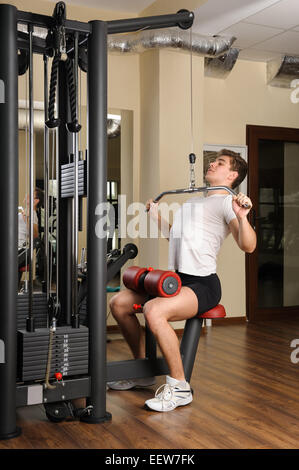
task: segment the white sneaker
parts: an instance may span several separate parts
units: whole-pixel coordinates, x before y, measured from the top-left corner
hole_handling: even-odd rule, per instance
[[[148,378],[143,378],[129,379],[112,382],[108,382],[107,384],[108,388],[115,390],[129,390],[135,388],[141,388],[153,385],[157,382],[156,381],[155,377],[150,377]]]
[[[146,406],[155,411],[165,412],[174,410],[177,407],[186,405],[192,402],[193,398],[189,382],[179,381],[169,376],[166,376],[166,383],[158,388],[155,394],[155,398],[147,400],[145,403]]]

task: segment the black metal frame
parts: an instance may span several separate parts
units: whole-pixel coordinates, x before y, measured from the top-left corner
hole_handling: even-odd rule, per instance
[[[90,356],[89,377],[66,381],[62,394],[60,388],[43,391],[43,400],[53,401],[87,396],[89,403],[93,407],[90,415],[86,420],[90,422],[100,422],[111,418],[106,409],[106,380],[116,380],[121,378],[141,377],[168,373],[164,359],[156,358],[154,342],[150,340],[147,348],[148,358],[143,360],[117,362],[106,365],[106,239],[97,239],[94,228],[97,220],[95,213],[96,206],[106,201],[106,194],[107,64],[107,34],[136,31],[142,28],[152,29],[176,26],[186,29],[192,25],[194,17],[193,13],[183,10],[176,14],[105,22],[101,21],[92,21],[87,23],[65,20],[65,32],[77,32],[85,37],[88,42],[89,65],[88,70],[88,90],[93,99],[89,101],[88,114],[89,129],[88,180],[88,283],[87,306],[89,318],[90,344]],[[2,189],[1,206],[1,215],[4,222],[0,234],[0,244],[4,247],[1,267],[2,309],[0,316],[0,338],[5,346],[5,362],[0,364],[0,440],[17,436],[20,431],[16,425],[16,406],[26,405],[30,387],[26,385],[18,385],[16,390],[16,348],[17,241],[18,173],[18,86],[17,37],[23,36],[17,33],[17,22],[51,29],[54,25],[52,17],[20,11],[12,5],[0,4],[0,78],[5,84],[5,103],[0,105],[0,118],[2,163],[0,175],[0,185]],[[63,247],[69,246],[70,234],[66,229],[69,218],[68,201],[60,201],[60,213],[65,225],[60,230],[59,234],[61,246],[59,267],[64,276],[59,275],[60,281],[64,278],[69,260],[68,250],[64,251]],[[68,324],[70,317],[69,295],[71,287],[71,279],[67,275],[60,293],[66,292],[60,301]],[[66,96],[63,64],[61,64],[60,76],[59,107],[60,116],[67,121],[66,108],[63,96]],[[59,147],[60,163],[68,154],[68,137],[64,126],[60,126]],[[33,39],[32,49],[34,53],[45,54],[45,41]],[[23,37],[22,47],[27,48],[26,42]]]

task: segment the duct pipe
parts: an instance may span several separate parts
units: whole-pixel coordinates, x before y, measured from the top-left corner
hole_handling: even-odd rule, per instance
[[[170,29],[142,31],[137,33],[122,35],[113,35],[108,37],[108,48],[109,52],[128,53],[140,53],[153,48],[173,48],[183,50],[190,50],[190,32],[171,28]],[[192,33],[192,53],[209,57],[216,57],[223,54],[229,50],[236,38],[234,37],[223,37],[217,36],[211,37],[207,37]]]
[[[284,88],[291,88],[291,83],[294,79],[298,79],[299,75],[299,57],[285,55],[278,59],[267,62],[267,84],[272,86]]]
[[[170,28],[166,29],[144,30],[136,33],[108,35],[108,53],[140,53],[153,48],[172,48],[184,50],[190,50],[190,32],[176,28]],[[203,36],[193,32],[192,35],[192,52],[201,56],[216,57],[223,54],[229,50],[236,38],[235,37],[207,36]],[[45,39],[47,35],[47,29],[38,27],[34,27],[34,36]],[[18,24],[18,30],[27,33],[27,26],[22,24]]]
[[[205,57],[205,66],[204,70],[205,76],[210,77],[224,79],[227,77],[233,68],[237,60],[239,53],[239,49],[235,48],[231,48],[227,53],[222,55],[218,57],[212,58]]]
[[[114,138],[119,136],[120,132],[121,124],[120,120],[114,119],[107,119],[107,134],[108,138]],[[34,109],[34,127],[35,131],[43,131],[44,129],[45,118],[44,117],[44,111],[38,109]],[[19,108],[18,117],[18,130],[25,130],[28,126],[28,110],[23,108]]]

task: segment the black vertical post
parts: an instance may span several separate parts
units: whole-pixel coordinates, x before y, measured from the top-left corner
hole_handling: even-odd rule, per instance
[[[88,280],[87,301],[87,309],[89,321],[89,371],[91,378],[91,393],[88,404],[93,406],[91,416],[83,417],[84,421],[96,423],[108,420],[112,417],[106,410],[106,378],[107,374],[106,355],[106,293],[107,265],[106,261],[107,243],[106,235],[96,233],[96,225],[99,220],[97,213],[101,204],[106,202],[107,194],[107,54],[107,23],[100,21],[91,21],[92,32],[89,38],[88,49],[88,92],[89,98],[88,111],[89,133],[88,139],[89,143],[88,160],[88,212],[87,235]]]
[[[71,272],[72,250],[72,202],[70,198],[61,198],[61,187],[58,183],[58,198],[59,224],[57,228],[58,232],[59,248],[58,256],[55,262],[58,262],[59,294],[59,298],[63,320],[66,324],[70,325],[72,309],[71,301],[72,295],[72,276]],[[69,163],[69,157],[71,149],[71,139],[66,127],[67,122],[69,122],[68,96],[67,77],[66,64],[62,61],[59,62],[58,85],[58,113],[60,121],[59,132],[58,152],[59,156],[59,166]]]
[[[145,331],[145,354],[146,358],[155,360],[157,356],[157,345],[155,337],[151,331],[146,324]]]
[[[0,232],[0,244],[2,248],[0,278],[1,292],[0,327],[1,354],[0,361],[0,439],[9,439],[19,435],[21,430],[16,427],[16,363],[17,359],[16,328],[17,275],[17,251],[18,221],[17,217],[18,205],[18,73],[17,50],[17,33],[16,8],[10,5],[2,4],[0,8],[0,121],[1,147],[1,161],[0,184],[1,189],[0,208],[1,217],[3,221]]]
[[[195,360],[202,327],[203,319],[195,317],[187,320],[185,326],[183,336],[181,342],[180,348],[186,381],[190,382],[191,377]]]

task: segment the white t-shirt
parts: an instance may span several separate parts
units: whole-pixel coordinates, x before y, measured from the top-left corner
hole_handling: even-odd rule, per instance
[[[29,226],[27,230],[26,224],[22,213],[18,213],[18,249],[22,248],[23,245],[26,241],[28,236],[27,231],[28,229],[28,234],[29,232]],[[38,224],[38,220],[37,216],[36,211],[34,211],[33,222],[34,224]]]
[[[217,255],[224,240],[230,232],[228,225],[236,216],[232,208],[232,196],[224,194],[217,194],[204,197],[194,197],[187,200],[175,214],[169,238],[169,269],[192,275],[207,276],[216,272],[216,267]]]

